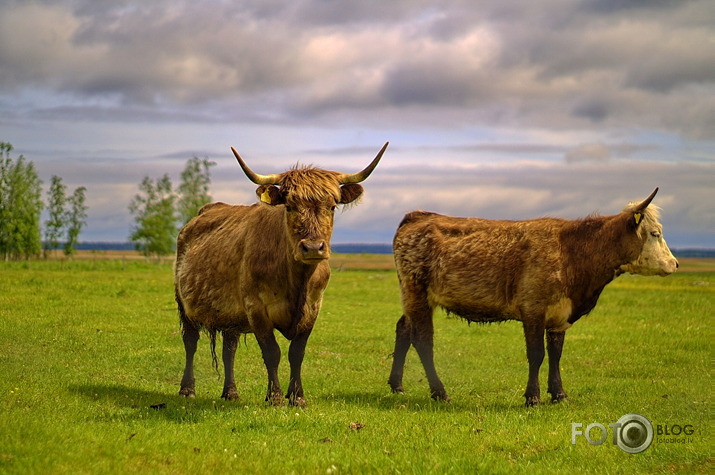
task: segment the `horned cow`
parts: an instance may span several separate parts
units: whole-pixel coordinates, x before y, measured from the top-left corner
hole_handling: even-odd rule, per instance
[[[506,221],[452,217],[421,211],[407,213],[399,226],[393,241],[393,248],[401,291],[403,315],[397,322],[393,364],[388,382],[394,392],[403,392],[402,378],[406,355],[411,345],[415,347],[426,372],[432,398],[444,401],[449,398],[435,368],[433,358],[433,309],[439,307],[473,322],[522,321],[525,335],[529,374],[525,395],[527,407],[540,404],[539,370],[545,356],[544,336],[549,357],[548,391],[555,403],[567,397],[562,386],[559,366],[566,330],[594,308],[604,287],[616,277],[624,273],[665,276],[674,272],[678,266],[663,237],[658,208],[650,204],[658,188],[641,203],[629,203],[620,214],[609,216],[592,216],[577,220],[546,218],[523,221]]]
[[[193,361],[202,328],[210,334],[213,359],[216,365],[215,344],[217,331],[223,334],[222,356],[225,377],[222,398],[232,400],[238,397],[234,375],[234,360],[239,334],[253,333],[260,347],[268,376],[267,401],[278,406],[284,401],[278,375],[281,352],[274,335],[276,329],[289,340],[290,380],[286,397],[293,406],[305,406],[301,369],[306,345],[317,317],[330,274],[330,244],[335,206],[354,202],[364,192],[360,183],[372,173],[387,147],[387,142],[367,168],[355,174],[347,174],[310,167],[296,167],[281,174],[259,175],[249,168],[232,146],[232,150],[246,177],[259,186],[255,192],[262,202],[247,206],[214,203],[204,206],[196,217],[186,224],[178,236],[175,269],[175,288],[186,358],[180,394],[187,397],[195,397]]]

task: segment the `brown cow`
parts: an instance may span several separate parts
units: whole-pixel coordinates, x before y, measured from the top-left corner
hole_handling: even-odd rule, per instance
[[[245,206],[214,203],[205,206],[179,233],[175,269],[175,290],[187,358],[179,394],[189,397],[195,397],[193,363],[200,330],[205,329],[210,334],[213,359],[216,367],[215,341],[216,331],[224,334],[222,355],[225,377],[222,398],[232,400],[237,398],[233,364],[239,333],[254,333],[260,347],[268,374],[267,400],[276,405],[282,404],[283,397],[278,378],[280,350],[274,335],[275,328],[289,340],[290,381],[286,397],[292,405],[305,406],[304,393],[301,381],[301,368],[306,344],[315,322],[330,275],[329,258],[334,211],[337,205],[351,203],[361,196],[363,189],[359,183],[366,179],[377,165],[388,144],[386,143],[370,165],[359,173],[347,174],[310,167],[297,167],[281,174],[259,175],[251,171],[236,151],[231,148],[247,177],[259,186],[256,191],[262,203]]]
[[[592,216],[577,220],[546,218],[523,221],[501,221],[472,218],[457,218],[419,211],[407,214],[399,226],[393,244],[404,313],[397,324],[394,357],[389,383],[393,392],[403,392],[402,380],[405,357],[412,343],[417,351],[428,378],[432,399],[450,400],[435,370],[433,358],[433,309],[438,306],[471,322],[492,322],[515,320],[523,322],[529,366],[529,377],[525,395],[527,407],[540,403],[538,373],[544,357],[544,333],[549,357],[548,391],[554,403],[567,397],[562,387],[559,365],[566,329],[593,309],[604,287],[616,277],[624,273],[665,276],[674,272],[679,265],[663,239],[657,206],[649,205],[658,188],[645,200],[639,204],[631,203],[619,214],[611,216]]]

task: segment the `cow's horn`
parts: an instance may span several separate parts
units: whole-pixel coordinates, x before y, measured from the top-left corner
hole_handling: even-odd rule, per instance
[[[382,148],[372,162],[363,170],[357,173],[353,174],[340,174],[338,178],[341,184],[358,183],[363,181],[367,179],[377,165],[390,142],[386,142]]]
[[[635,207],[636,210],[644,210],[651,202],[660,188],[656,187],[649,197]]]
[[[274,185],[279,183],[280,176],[279,174],[263,175],[258,174],[252,171],[246,164],[235,149],[234,147],[230,147],[237,160],[242,169],[249,179],[256,184],[261,185]]]

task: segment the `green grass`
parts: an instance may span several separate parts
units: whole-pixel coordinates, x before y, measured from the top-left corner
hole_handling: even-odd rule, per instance
[[[120,261],[0,263],[0,472],[5,473],[206,473],[232,470],[241,473],[510,473],[514,471],[542,473],[596,473],[707,472],[711,470],[711,369],[715,273],[676,274],[667,278],[621,277],[605,289],[597,308],[568,331],[562,362],[564,386],[571,399],[560,404],[524,409],[522,395],[528,374],[520,324],[473,325],[436,313],[436,365],[452,401],[448,404],[431,401],[421,365],[414,351],[408,355],[404,395],[391,395],[387,383],[396,321],[401,313],[395,271],[335,271],[327,290],[321,314],[308,346],[304,370],[307,409],[267,407],[263,401],[266,377],[258,346],[250,334],[237,352],[237,378],[241,400],[229,403],[220,399],[222,384],[211,366],[207,337],[201,339],[197,359],[197,399],[188,400],[177,396],[184,358],[173,296],[171,265]],[[571,422],[611,424],[630,411],[643,414],[655,425],[692,425],[696,431],[685,444],[657,442],[640,455],[629,455],[610,443],[591,445],[583,438],[571,445]],[[288,386],[287,341],[280,339],[284,357],[280,370],[284,388]],[[546,364],[540,381],[546,387]]]

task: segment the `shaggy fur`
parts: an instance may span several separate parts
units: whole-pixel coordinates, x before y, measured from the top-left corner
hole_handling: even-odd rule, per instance
[[[201,329],[209,334],[214,365],[218,367],[215,346],[217,332],[223,335],[222,357],[225,377],[222,397],[229,400],[238,398],[234,376],[234,357],[240,334],[253,333],[261,349],[268,376],[266,400],[278,406],[284,400],[278,377],[278,368],[281,352],[274,335],[276,329],[289,340],[290,383],[286,395],[292,405],[305,406],[301,369],[307,341],[312,331],[330,275],[328,261],[334,211],[337,205],[349,203],[359,198],[363,188],[357,183],[341,184],[341,174],[312,167],[297,167],[278,176],[277,184],[261,184],[256,191],[261,203],[248,206],[214,203],[206,205],[181,231],[178,238],[175,271],[175,292],[181,323],[186,359],[180,394],[189,397],[196,395],[193,362]],[[370,166],[372,170],[381,156],[382,151]],[[368,173],[362,172],[356,180],[367,178]]]

